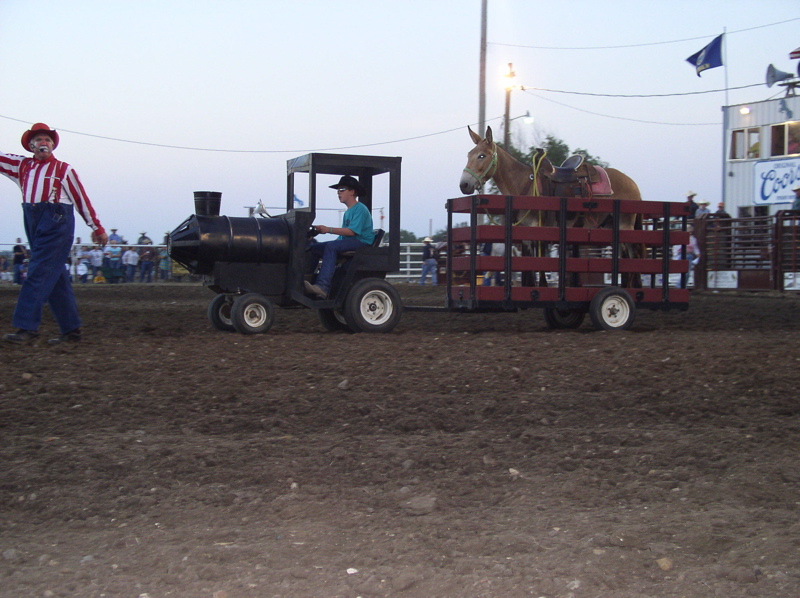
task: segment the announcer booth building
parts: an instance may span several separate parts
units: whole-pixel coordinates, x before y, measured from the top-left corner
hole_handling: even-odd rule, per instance
[[[723,196],[726,209],[734,218],[742,218],[774,215],[777,211],[790,209],[795,196],[791,188],[800,183],[800,96],[792,95],[795,90],[791,87],[785,97],[764,101],[723,107],[725,128],[724,169]]]

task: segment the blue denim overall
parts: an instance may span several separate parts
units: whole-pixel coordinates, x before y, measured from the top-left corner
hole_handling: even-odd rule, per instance
[[[23,209],[25,230],[30,247],[31,257],[28,266],[27,276],[21,288],[12,321],[14,327],[25,330],[37,331],[41,322],[43,306],[47,302],[59,326],[61,335],[79,328],[81,324],[69,274],[65,265],[70,252],[74,233],[74,215],[73,206],[68,204],[40,203],[33,204],[23,203]]]

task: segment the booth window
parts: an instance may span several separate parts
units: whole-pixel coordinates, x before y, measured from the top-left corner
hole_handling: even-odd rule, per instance
[[[755,159],[760,157],[760,132],[759,128],[750,128],[748,129],[738,129],[732,131],[730,150],[730,159],[734,160],[747,159]]]
[[[771,156],[778,156],[800,154],[800,121],[796,121],[771,126]]]
[[[755,159],[760,157],[760,146],[759,139],[760,130],[757,128],[751,128],[747,130],[747,158]]]

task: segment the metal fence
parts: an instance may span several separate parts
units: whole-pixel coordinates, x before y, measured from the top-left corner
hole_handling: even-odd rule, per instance
[[[694,220],[695,232],[702,254],[696,270],[697,288],[706,289],[785,290],[800,290],[800,211],[780,211],[772,216],[727,219],[705,218]]]
[[[397,282],[417,282],[420,278],[423,263],[422,258],[423,243],[400,243],[400,271],[388,274],[386,278]]]
[[[160,268],[162,258],[159,254],[165,245],[152,245],[122,244],[123,254],[129,247],[138,250],[146,246],[154,250],[153,268],[149,277],[151,281],[172,281],[183,282],[200,280],[200,276],[193,276],[182,266],[173,260],[169,260],[169,269]],[[78,265],[82,262],[86,263],[86,257],[82,255],[84,248],[95,247],[91,244],[80,243],[72,245],[69,261],[66,266],[75,282],[92,282],[96,271],[90,266],[85,273]],[[119,272],[111,268],[109,257],[106,252],[100,271],[105,282],[125,282],[125,267],[117,268],[123,271]],[[5,256],[8,267],[8,275],[0,277],[3,282],[11,282],[13,278],[13,248],[17,243],[10,244],[0,244],[0,255]],[[135,280],[140,280],[141,268],[138,264],[135,270]],[[27,243],[22,243],[27,249]]]
[[[400,258],[400,271],[388,274],[387,278],[396,282],[417,282],[421,274],[423,243],[401,243]],[[193,279],[188,272],[181,266],[173,262],[170,269],[170,280],[185,281]],[[77,273],[78,253],[85,244],[75,244],[71,253],[72,258],[71,273],[74,279],[78,280]],[[13,247],[17,243],[0,244],[0,255],[5,255],[10,266],[13,255]],[[152,245],[157,255],[164,245]],[[144,246],[132,244],[125,244],[124,248],[130,247],[139,248]],[[154,267],[154,275],[158,273],[158,262]],[[194,280],[199,280],[199,277],[194,277]]]

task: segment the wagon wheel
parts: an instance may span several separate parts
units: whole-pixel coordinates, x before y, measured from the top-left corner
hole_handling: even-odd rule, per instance
[[[209,304],[207,312],[208,318],[214,327],[218,330],[228,332],[232,332],[236,330],[231,319],[232,300],[227,296],[223,294],[218,294]]]
[[[347,294],[344,305],[344,313],[347,324],[354,332],[390,332],[399,322],[401,315],[401,299],[398,292],[392,285],[381,279],[370,278],[357,282]]]
[[[567,308],[563,309],[553,308],[544,308],[544,317],[548,326],[553,329],[575,329],[580,327],[584,320],[586,313],[585,309]]]
[[[330,332],[344,332],[353,333],[353,331],[348,325],[341,311],[332,309],[318,309],[317,312],[318,318],[323,327]]]
[[[265,297],[256,293],[249,293],[235,298],[231,312],[231,320],[235,330],[243,334],[254,334],[265,333],[272,327],[275,317],[275,308],[271,301]]]
[[[634,320],[636,311],[635,305],[629,294],[621,288],[613,287],[607,287],[600,290],[591,301],[589,311],[592,322],[598,330],[626,330],[631,326]]]

